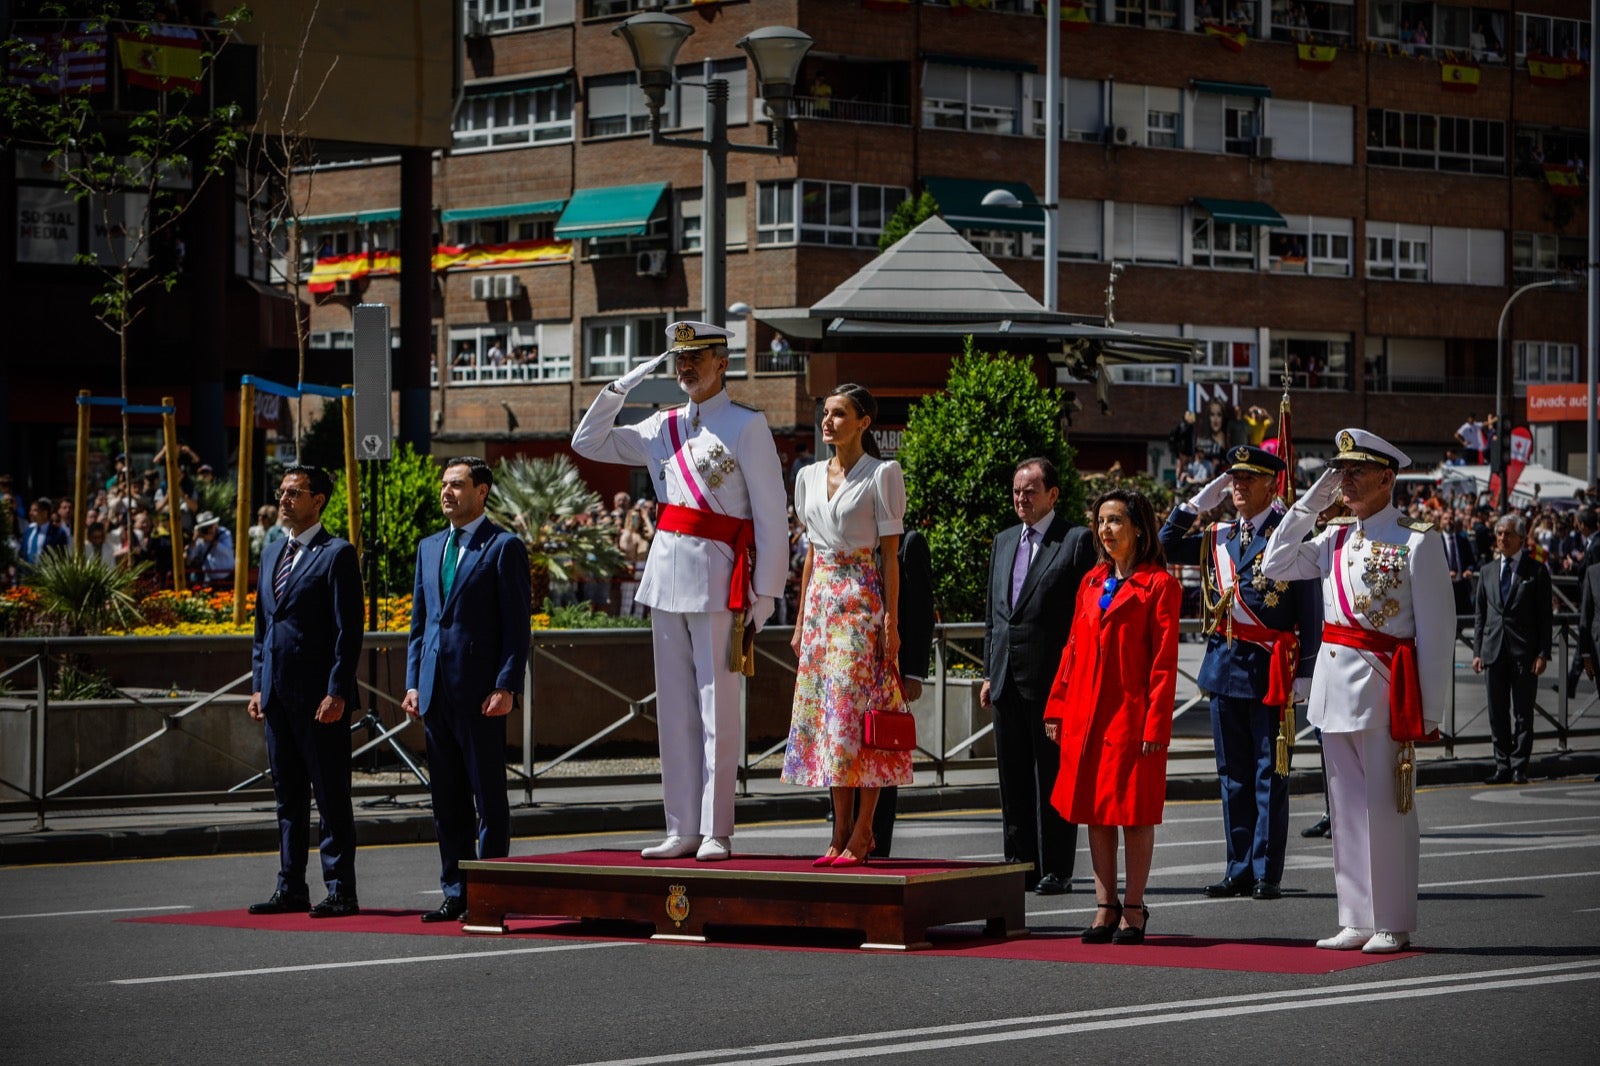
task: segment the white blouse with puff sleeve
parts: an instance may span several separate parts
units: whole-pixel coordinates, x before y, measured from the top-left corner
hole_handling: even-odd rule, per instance
[[[902,469],[897,462],[863,455],[848,472],[834,497],[828,499],[828,460],[820,460],[801,469],[795,480],[794,503],[797,520],[805,529],[810,542],[817,550],[844,551],[877,548],[881,537],[902,534],[906,495]]]

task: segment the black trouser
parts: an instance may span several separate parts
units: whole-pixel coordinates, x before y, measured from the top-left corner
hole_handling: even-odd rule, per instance
[[[1507,654],[1485,667],[1494,757],[1496,768],[1526,772],[1532,748],[1534,706],[1536,697],[1537,681],[1530,662],[1520,662]]]
[[[1062,818],[1050,802],[1060,764],[1060,748],[1044,734],[1043,708],[1040,704],[1007,698],[994,703],[994,726],[1004,837],[1004,853],[1007,861],[1034,863],[1035,871],[1026,878],[1031,886],[1040,876],[1053,875],[1069,883],[1074,867],[1078,827]]]

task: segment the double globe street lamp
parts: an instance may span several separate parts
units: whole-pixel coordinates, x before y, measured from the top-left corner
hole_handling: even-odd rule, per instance
[[[790,108],[801,63],[814,41],[808,34],[788,27],[766,27],[755,30],[736,43],[753,62],[766,115],[772,120],[770,143],[763,145],[729,143],[727,132],[728,81],[718,78],[680,84],[703,87],[706,93],[702,139],[663,136],[660,131],[661,112],[674,79],[676,53],[695,29],[681,19],[665,13],[646,13],[629,18],[611,31],[629,45],[649,112],[650,144],[695,149],[703,151],[702,246],[702,306],[707,322],[725,326],[727,159],[729,152],[778,156],[787,153],[791,123]]]

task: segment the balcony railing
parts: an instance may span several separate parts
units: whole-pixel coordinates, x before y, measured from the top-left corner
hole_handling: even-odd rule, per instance
[[[1494,380],[1490,377],[1422,375],[1387,375],[1369,374],[1366,380],[1366,389],[1371,392],[1419,394],[1424,393],[1447,394],[1486,395],[1494,392]]]
[[[909,105],[867,100],[842,99],[837,97],[796,96],[792,101],[793,112],[797,117],[872,124],[909,125]]]
[[[462,365],[449,367],[449,382],[452,386],[463,385],[486,385],[567,381],[571,379],[571,363],[541,366],[536,364],[483,365]],[[437,388],[440,382],[438,369],[436,365],[430,369],[430,385]]]
[[[779,352],[765,351],[756,353],[755,370],[756,374],[791,374],[801,372],[804,368],[804,354],[791,349]]]

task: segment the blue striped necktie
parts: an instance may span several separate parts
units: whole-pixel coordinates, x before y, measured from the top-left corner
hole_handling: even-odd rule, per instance
[[[286,547],[274,576],[273,587],[274,600],[280,600],[286,590],[290,574],[301,545],[297,539],[292,538],[287,541]]]

